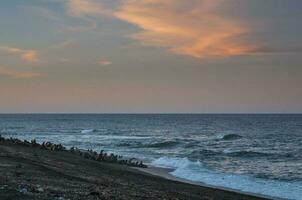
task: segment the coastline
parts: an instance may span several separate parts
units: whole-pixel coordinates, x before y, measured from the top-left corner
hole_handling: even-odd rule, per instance
[[[223,199],[230,200],[258,200],[271,199],[273,198],[261,197],[249,194],[245,194],[235,191],[230,191],[219,188],[197,185],[167,176],[163,177],[158,175],[169,174],[165,170],[161,172],[163,174],[151,174],[150,170],[144,171],[129,166],[102,162],[98,162],[83,157],[66,150],[62,151],[54,151],[15,144],[5,141],[0,141],[0,195],[1,199],[20,199],[24,200],[31,199],[58,199],[62,200],[73,199],[150,199],[190,199],[219,200]],[[152,169],[152,167],[146,169]]]
[[[192,181],[182,178],[177,177],[170,174],[170,172],[173,172],[173,169],[169,168],[157,167],[147,163],[148,167],[149,168],[134,168],[138,170],[152,175],[161,177],[168,180],[176,181],[181,182],[187,184],[195,185],[214,189],[221,190],[238,193],[244,195],[249,195],[261,198],[279,200],[284,200],[286,199],[271,196],[255,193],[247,192],[235,189],[219,186],[210,185],[205,183]]]

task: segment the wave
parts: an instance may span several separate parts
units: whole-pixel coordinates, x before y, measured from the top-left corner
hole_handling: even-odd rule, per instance
[[[228,134],[224,135],[220,135],[216,138],[218,139],[225,140],[235,140],[240,139],[243,137],[241,135],[235,134]]]
[[[233,157],[248,158],[261,158],[263,157],[275,159],[286,158],[291,159],[296,157],[292,154],[288,153],[284,154],[280,153],[271,153],[254,151],[244,150],[235,151],[230,149],[226,149],[222,151],[217,151],[205,149],[201,149],[203,150],[195,150],[190,153],[190,157],[194,159],[203,159],[216,157],[223,156]]]
[[[142,142],[135,141],[131,142],[125,142],[117,144],[115,145],[119,147],[123,147],[140,148],[159,148],[172,147],[178,144],[179,144],[179,142],[173,141],[156,142],[147,144]],[[142,137],[145,138],[147,137]]]
[[[118,147],[129,147],[133,144],[127,143],[120,143],[115,145]]]
[[[80,132],[83,134],[85,134],[94,132],[98,131],[95,129],[85,129]]]
[[[252,177],[244,175],[231,174],[227,173],[220,172],[210,169],[206,167],[199,161],[192,161],[187,158],[173,157],[175,158],[167,157],[162,157],[153,161],[151,164],[158,167],[164,167],[174,169],[170,174],[174,176],[192,181],[220,187],[222,187],[239,190],[244,192],[248,192],[276,197],[281,198],[302,200],[301,192],[302,190],[302,182],[291,182],[279,181],[257,178]]]
[[[234,151],[227,149],[223,151],[223,153],[229,156],[236,157],[263,157],[272,156],[276,155],[276,154],[260,152],[252,151],[244,151],[246,150],[240,151]]]
[[[23,129],[27,127],[24,126],[8,126],[3,128],[7,129]]]
[[[191,165],[195,165],[197,164],[201,166],[201,163],[199,161],[195,162],[191,162],[188,158],[177,158],[179,157],[172,158],[166,157],[162,157],[153,161],[151,164],[159,167],[163,167],[172,168],[174,169],[187,167]]]
[[[96,141],[107,140],[105,141],[114,140],[134,140],[132,141],[138,140],[143,140],[152,138],[148,136],[144,137],[140,136],[135,136],[119,135],[93,135],[93,139]],[[77,136],[77,139],[80,140],[91,140],[91,136],[89,135],[80,135],[82,136]]]
[[[118,135],[102,135],[104,136],[99,136],[100,138],[107,139],[125,140],[140,140],[149,139],[152,137],[146,136],[147,137],[139,136],[134,136]]]
[[[176,145],[180,143],[179,142],[173,141],[166,141],[162,142],[159,142],[146,145],[143,147],[150,148],[158,148],[167,147],[171,147]]]
[[[234,151],[229,149],[225,149],[222,153],[228,156],[234,157],[251,158],[263,157],[278,158],[291,158],[289,159],[295,158],[295,155],[294,155],[290,153],[272,153],[262,152],[254,151],[244,150]]]
[[[195,150],[190,153],[190,157],[199,159],[204,158],[216,156],[221,154],[221,152],[214,151],[206,149],[201,149],[203,150]]]

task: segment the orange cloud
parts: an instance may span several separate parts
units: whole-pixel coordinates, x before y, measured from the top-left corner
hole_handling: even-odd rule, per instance
[[[38,51],[34,50],[27,50],[11,47],[0,47],[0,49],[5,51],[9,53],[16,54],[18,54],[21,58],[23,60],[27,62],[38,62],[39,60],[39,55]]]
[[[37,62],[38,60],[38,53],[35,51],[28,51],[26,52],[25,52],[21,54],[22,59],[28,62]]]
[[[65,26],[61,28],[60,32],[66,32],[64,31],[73,32],[85,32],[95,30],[97,27],[97,23],[95,19],[89,18],[92,16],[111,16],[112,12],[112,11],[104,6],[100,1],[96,0],[67,0],[66,3],[67,14],[70,16],[79,18],[83,21],[85,25],[71,26]]]
[[[102,15],[106,14],[111,15],[111,11],[105,8],[102,3],[99,2],[101,1],[93,0],[68,0],[67,3],[67,11],[69,15],[79,17],[87,16],[92,15]]]
[[[113,63],[107,60],[101,60],[97,63],[104,66],[110,65]]]
[[[249,32],[249,27],[219,14],[217,10],[226,5],[225,0],[200,0],[196,1],[170,0],[127,0],[123,5],[119,11],[115,12],[115,16],[120,19],[140,27],[143,30],[131,36],[146,45],[158,46],[167,48],[171,52],[192,56],[197,58],[218,57],[233,56],[251,53],[255,51],[258,47],[240,42],[237,38],[242,35]]]
[[[45,76],[44,74],[34,72],[30,71],[19,71],[3,67],[0,66],[0,76],[6,76],[12,78],[17,78],[15,79],[24,78],[26,79],[31,78],[35,78]]]

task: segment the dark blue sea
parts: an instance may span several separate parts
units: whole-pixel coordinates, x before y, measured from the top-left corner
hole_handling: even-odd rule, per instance
[[[302,115],[257,115],[241,114],[235,115],[213,114],[23,114],[0,114],[0,134],[5,137],[15,137],[28,140],[35,139],[40,142],[49,141],[62,144],[68,147],[74,147],[99,151],[103,149],[109,152],[117,153],[125,156],[139,158],[155,166],[173,168],[172,175],[194,181],[216,186],[220,186],[261,194],[290,199],[302,199]]]

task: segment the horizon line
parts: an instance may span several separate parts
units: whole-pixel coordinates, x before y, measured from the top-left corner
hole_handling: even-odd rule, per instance
[[[284,115],[288,114],[295,115],[301,115],[302,113],[302,112],[203,112],[205,113],[199,112],[172,112],[4,112],[0,112],[0,115],[19,114],[25,114],[23,115],[29,114],[27,115],[34,114],[39,114],[43,115],[43,114],[47,115],[47,114],[51,115],[52,114],[70,114],[79,115],[83,114],[90,115],[112,115],[116,114],[117,115],[142,115],[147,114],[151,115],[152,114],[163,115],[178,114],[207,115],[213,114],[230,115],[234,115],[238,114],[238,115],[242,114],[253,115]]]

